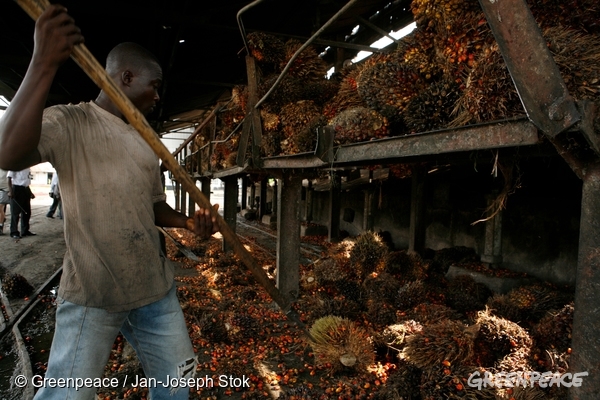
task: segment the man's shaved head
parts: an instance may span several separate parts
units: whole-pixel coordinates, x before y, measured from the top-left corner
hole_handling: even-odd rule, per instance
[[[124,70],[129,69],[133,72],[138,72],[142,69],[147,67],[150,63],[155,63],[159,65],[157,58],[149,51],[143,47],[133,42],[124,42],[114,47],[108,55],[106,65],[106,71],[112,76],[115,74],[119,74]]]

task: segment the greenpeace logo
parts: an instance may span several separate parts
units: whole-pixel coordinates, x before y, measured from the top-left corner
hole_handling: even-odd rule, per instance
[[[545,372],[541,373],[536,371],[504,372],[493,374],[485,370],[483,377],[480,372],[476,371],[470,375],[467,382],[468,386],[481,390],[488,387],[493,388],[530,387],[537,385],[542,388],[551,387],[580,387],[583,382],[583,377],[588,376],[588,371],[573,374],[569,373]]]

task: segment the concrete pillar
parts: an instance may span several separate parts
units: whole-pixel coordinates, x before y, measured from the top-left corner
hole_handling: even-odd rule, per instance
[[[247,196],[248,180],[245,176],[241,178],[242,180],[242,188],[241,205],[241,209],[243,210],[247,208]]]
[[[205,197],[210,201],[211,196],[211,183],[212,179],[208,177],[204,177],[200,179],[201,183],[201,190]]]
[[[256,194],[256,190],[255,183],[252,183],[251,185],[249,206],[251,207],[249,208],[254,208],[255,198]]]
[[[364,191],[364,203],[363,226],[363,231],[372,231],[374,226],[374,222],[373,211],[374,205],[375,193],[374,189],[371,188]]]
[[[224,178],[225,187],[224,194],[224,208],[223,212],[225,221],[232,230],[234,232],[236,232],[238,192],[238,186],[237,177],[231,176]],[[232,246],[224,241],[223,242],[223,251],[228,252],[233,250]]]
[[[500,210],[494,217],[486,221],[485,241],[484,248],[484,253],[481,257],[482,262],[490,264],[491,267],[495,267],[502,263],[502,210]],[[487,202],[489,207],[493,207],[497,194],[489,196]],[[496,211],[492,209],[491,212]]]
[[[314,190],[312,186],[312,182],[309,180],[307,189],[306,190],[306,210],[305,214],[306,222],[311,222],[313,217],[313,196]]]
[[[572,335],[572,352],[569,371],[573,373],[588,373],[580,387],[571,387],[568,392],[570,400],[594,400],[600,398],[600,337],[600,304],[597,297],[600,292],[600,201],[600,166],[596,165],[589,168],[583,179],[583,183],[578,262],[576,276],[575,308]]]
[[[269,179],[265,178],[261,180],[260,185],[260,201],[258,211],[258,217],[260,221],[265,214],[266,212],[267,192],[268,180]]]
[[[340,239],[340,222],[341,200],[341,177],[337,173],[333,172],[331,176],[331,183],[329,205],[329,221],[328,238],[329,242],[338,242]]]
[[[411,201],[409,236],[409,252],[415,252],[420,253],[424,249],[425,241],[425,228],[424,213],[425,209],[424,204],[424,196],[426,171],[421,168],[416,168],[412,176]]]
[[[300,248],[300,229],[301,225],[299,215],[301,198],[302,178],[294,174],[284,174],[278,186],[279,195],[277,196],[279,204],[277,208],[278,212],[277,219],[277,286],[282,294],[292,300],[297,298],[299,293],[299,270]]]

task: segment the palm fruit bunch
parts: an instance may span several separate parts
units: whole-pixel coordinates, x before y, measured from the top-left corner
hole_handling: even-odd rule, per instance
[[[465,14],[465,19],[459,24],[453,26],[453,30],[445,33],[446,38],[440,38],[439,43],[436,43],[436,52],[442,71],[442,73],[445,77],[458,83],[464,83],[464,74],[474,67],[477,61],[477,56],[482,52],[484,48],[495,42],[489,29],[484,15],[482,11],[478,11]]]
[[[399,321],[415,321],[423,325],[438,323],[443,320],[460,320],[463,316],[456,311],[444,305],[438,304],[422,303],[410,309],[399,313],[398,318]]]
[[[407,320],[402,322],[387,326],[384,330],[379,333],[375,334],[373,339],[376,344],[382,344],[388,347],[395,352],[401,352],[406,342],[406,340],[409,336],[421,331],[423,327],[419,322],[412,320]]]
[[[569,302],[570,294],[559,291],[546,284],[536,283],[535,284],[527,285],[514,289],[505,295],[495,295],[489,300],[487,305],[495,314],[511,320],[515,322],[528,323],[537,321],[546,314],[547,311],[559,308]]]
[[[262,109],[274,114],[279,114],[282,108],[287,104],[307,99],[304,93],[304,87],[305,83],[300,79],[286,75],[280,82],[273,92],[269,95],[262,104],[261,109]],[[279,77],[278,75],[269,75],[262,80],[258,87],[258,97],[263,98],[271,89]]]
[[[534,338],[536,345],[545,348],[553,347],[561,351],[566,351],[571,347],[572,329],[574,309],[574,304],[571,302],[558,311],[554,310],[547,313],[532,330],[532,337]]]
[[[382,272],[377,274],[371,274],[365,278],[362,284],[362,289],[364,294],[364,298],[387,302],[392,302],[401,286],[400,282],[393,276],[385,272]]]
[[[389,135],[389,124],[387,119],[375,110],[363,107],[353,107],[342,111],[330,120],[329,125],[333,127],[335,133],[334,144],[346,144],[372,140],[373,139],[383,138]]]
[[[477,282],[469,275],[459,275],[450,281],[447,289],[446,298],[447,304],[458,311],[463,313],[483,309],[488,299],[492,294],[488,287],[481,283]]]
[[[32,294],[34,290],[33,286],[29,283],[25,277],[17,273],[6,273],[2,279],[2,289],[6,296],[10,298],[21,298],[26,297]]]
[[[407,65],[399,52],[395,52],[383,58],[377,63],[364,67],[359,76],[357,82],[358,92],[363,102],[369,107],[377,111],[393,123],[401,120],[402,112],[412,97],[416,96],[425,86],[424,80],[417,71]]]
[[[428,265],[423,260],[417,253],[409,253],[405,250],[389,252],[386,258],[384,271],[394,276],[402,282],[406,282],[416,280],[422,280],[427,278],[427,269]]]
[[[226,327],[225,323],[222,317],[219,313],[205,312],[198,320],[198,324],[202,337],[210,342],[216,343],[221,342],[227,341],[229,338],[228,331]]]
[[[365,318],[372,324],[380,327],[389,325],[395,323],[397,319],[396,314],[396,307],[388,302],[377,300],[371,299],[366,300],[366,309]]]
[[[220,122],[220,128],[227,129],[230,131],[239,125],[243,120],[247,110],[248,91],[246,85],[236,85],[232,90],[231,101],[218,111],[218,118]]]
[[[211,156],[211,167],[214,169],[222,169],[231,167],[236,165],[236,161],[238,144],[239,137],[235,135],[226,142],[214,144],[213,153]],[[226,130],[222,130],[218,136],[219,138],[221,137],[226,138],[225,134]],[[216,140],[222,140],[221,138]]]
[[[322,60],[314,47],[309,46],[305,49],[304,49],[292,63],[288,71],[291,76],[303,79],[304,80],[317,80],[322,79],[326,76],[327,70],[327,64]],[[303,46],[303,43],[293,39],[289,39],[285,44],[285,60],[280,65],[282,71],[288,62],[296,52],[299,49]]]
[[[259,325],[255,318],[249,315],[230,312],[225,316],[225,326],[227,330],[228,336],[232,341],[241,341],[256,337],[260,331]]]
[[[341,112],[349,108],[362,107],[365,105],[358,92],[357,81],[363,68],[363,64],[351,64],[351,65],[344,67],[339,74],[340,76],[339,88],[334,97],[324,105],[323,114],[330,120]]]
[[[262,108],[260,111],[262,127],[261,148],[261,152],[264,157],[276,156],[281,153],[281,149],[280,145],[281,139],[281,125],[280,117],[278,114],[272,113]]]
[[[532,346],[532,340],[528,332],[516,323],[506,319],[494,315],[487,309],[478,312],[474,323],[479,326],[479,333],[477,347],[478,353],[481,348],[483,354],[486,350],[491,352],[491,357],[488,359],[479,358],[479,362],[487,363],[493,361],[494,365],[481,365],[485,367],[492,367],[497,370],[510,372],[530,370],[529,360]]]
[[[600,106],[600,36],[596,34],[590,34],[562,27],[554,27],[544,30],[543,34],[548,43],[548,46],[559,69],[569,92],[577,100],[590,100],[595,101],[596,107]],[[600,116],[596,116],[595,131],[600,134]]]
[[[437,78],[440,73],[439,64],[434,60],[433,53],[433,42],[430,36],[426,34],[423,30],[418,30],[401,39],[399,51],[401,52],[403,59],[407,66],[419,72],[423,79],[428,82]]]
[[[303,99],[309,99],[314,101],[316,105],[322,108],[334,98],[338,94],[340,87],[340,82],[334,80],[323,79],[319,80],[311,80],[303,83],[301,95]]]
[[[400,359],[395,370],[391,375],[389,375],[384,386],[374,394],[373,400],[415,400],[421,398],[419,389],[421,380],[421,371],[412,365]]]
[[[334,316],[328,316],[318,319],[312,326],[309,331],[311,337],[307,339],[313,350],[315,358],[316,364],[320,366],[331,366],[332,371],[343,370],[349,368],[356,370],[364,370],[374,362],[374,352],[368,332],[351,321],[347,319]]]
[[[427,369],[439,367],[445,365],[451,365],[464,364],[473,358],[475,341],[478,333],[479,326],[476,325],[468,326],[459,321],[447,320],[441,320],[440,322],[423,326],[422,331],[414,333],[406,339],[406,344],[401,354],[402,358],[422,369]]]
[[[281,40],[273,35],[261,32],[253,32],[247,35],[247,41],[251,56],[257,60],[264,72],[272,71],[277,72],[281,70],[281,65],[285,59],[285,43]]]
[[[477,56],[475,64],[469,71],[462,84],[462,92],[456,104],[454,112],[456,116],[450,125],[454,127],[461,126],[471,123],[478,123],[503,119],[524,113],[518,94],[496,43],[484,48]]]
[[[317,260],[314,264],[314,273],[317,281],[320,285],[325,286],[339,280],[345,280],[349,277],[336,261],[336,259],[332,257],[327,257]]]
[[[433,52],[444,74],[451,79],[460,79],[460,73],[473,64],[475,56],[485,41],[493,39],[487,27],[485,17],[478,2],[474,0],[416,0],[412,2],[411,8],[417,24],[418,31],[422,37],[421,41],[434,46]]]
[[[282,154],[294,154],[314,151],[316,146],[317,138],[316,128],[325,125],[325,121],[320,109],[310,100],[303,100],[293,103],[286,104],[281,111],[281,122],[284,138],[281,142]]]
[[[429,30],[439,33],[456,29],[465,20],[465,16],[471,13],[482,11],[477,0],[413,0],[411,4],[411,9],[418,28]]]
[[[357,302],[338,296],[331,296],[322,292],[317,292],[316,294],[307,298],[305,307],[303,307],[308,313],[308,321],[315,321],[321,318],[332,315],[353,320],[357,319],[361,314],[363,310],[362,306]]]
[[[400,311],[405,311],[416,306],[417,305],[427,301],[430,288],[421,280],[416,280],[405,284],[397,291],[394,303]]]
[[[440,80],[429,85],[429,87],[411,99],[403,111],[403,115],[404,123],[411,133],[424,132],[444,128],[453,120],[452,113],[460,94],[458,84],[447,80]]]
[[[544,29],[548,27],[561,26],[585,31],[591,33],[600,33],[600,7],[597,1],[593,0],[526,0],[529,6],[533,15],[540,26]]]
[[[554,372],[567,372],[568,368],[571,350],[573,315],[574,309],[573,303],[565,305],[562,309],[548,312],[532,330],[531,336],[534,342],[534,347],[532,351],[532,364],[539,370],[546,370]]]
[[[351,266],[355,269],[360,280],[362,281],[373,272],[380,272],[383,268],[385,259],[389,250],[377,233],[370,231],[366,231],[357,237],[354,245],[350,251],[349,258]]]
[[[354,279],[357,277],[357,272],[355,266],[351,262],[351,253],[356,243],[356,238],[347,238],[332,246],[328,250],[328,256],[335,261],[335,264],[341,276]]]
[[[441,365],[424,370],[421,379],[420,392],[422,400],[436,400],[440,399],[457,400],[495,400],[494,390],[488,386],[480,389],[469,385],[469,377],[478,371],[480,377],[484,376],[485,371],[475,366],[445,363]]]

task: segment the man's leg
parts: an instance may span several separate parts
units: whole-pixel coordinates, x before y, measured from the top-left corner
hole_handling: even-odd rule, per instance
[[[55,197],[54,196],[52,204],[49,209],[46,215],[47,217],[52,218],[54,214],[56,211],[59,201],[60,200]]]
[[[20,233],[18,229],[19,221],[22,211],[21,207],[16,203],[20,204],[19,199],[17,195],[18,186],[13,186],[13,198],[11,198],[11,226],[10,231],[11,235],[19,235]]]
[[[195,374],[196,364],[196,359],[180,305],[176,295],[175,285],[165,298],[149,305],[131,311],[121,330],[126,339],[134,348],[141,362],[147,378],[153,378],[162,383],[150,389],[150,400],[181,400],[189,398],[189,387],[174,387],[169,384],[172,380],[192,378]]]
[[[56,325],[46,374],[46,378],[99,378],[103,376],[105,366],[108,360],[112,346],[123,322],[127,317],[128,312],[116,313],[110,313],[103,309],[80,306],[58,298],[58,306],[56,314]],[[60,388],[40,388],[34,399],[53,400],[91,400],[95,399],[97,388]]]
[[[6,218],[5,217],[6,204],[0,204],[0,235],[3,234],[3,230],[4,224]]]
[[[23,208],[23,214],[21,217],[21,236],[30,231],[31,204],[31,191],[29,187],[25,187],[23,192],[23,198],[20,202]]]

